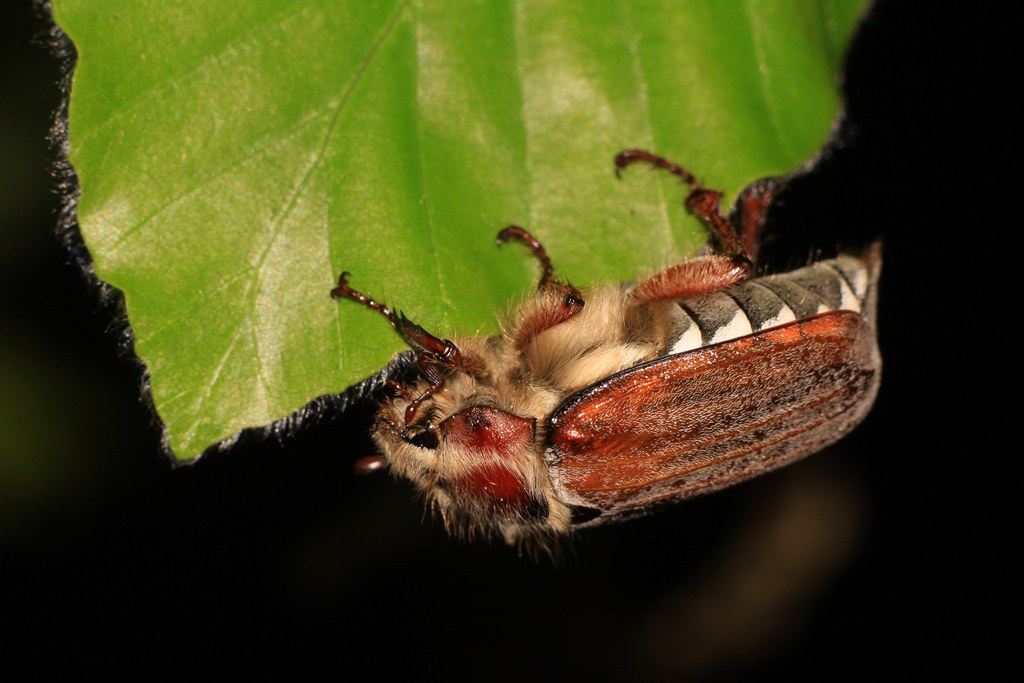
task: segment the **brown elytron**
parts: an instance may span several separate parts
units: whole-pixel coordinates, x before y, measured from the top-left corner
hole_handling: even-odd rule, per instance
[[[573,395],[550,417],[554,479],[571,494],[574,502],[613,515],[623,510],[711,491],[772,470],[813,452],[836,440],[862,418],[876,385],[874,334],[858,313],[837,310],[780,326],[762,333],[650,362],[614,376]]]

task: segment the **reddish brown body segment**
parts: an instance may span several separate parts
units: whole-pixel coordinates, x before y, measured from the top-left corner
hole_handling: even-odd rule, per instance
[[[640,507],[715,490],[799,459],[842,437],[860,419],[877,388],[878,366],[872,330],[857,313],[837,310],[800,320],[739,339],[656,360],[613,376],[570,397],[549,419],[550,448],[548,453],[557,486],[572,504],[601,509],[606,517]]]

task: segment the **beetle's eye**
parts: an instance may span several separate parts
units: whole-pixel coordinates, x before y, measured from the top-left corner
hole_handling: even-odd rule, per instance
[[[438,446],[438,440],[437,433],[433,431],[428,430],[419,433],[407,439],[412,444],[421,448],[432,449],[436,449]]]

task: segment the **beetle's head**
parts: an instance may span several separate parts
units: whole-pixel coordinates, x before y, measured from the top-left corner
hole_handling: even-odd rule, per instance
[[[380,406],[373,435],[391,471],[413,481],[427,496],[447,524],[466,531],[497,531],[511,540],[520,535],[523,527],[549,524],[551,515],[550,487],[543,455],[543,419],[550,410],[553,399],[537,401],[538,392],[510,391],[501,377],[508,373],[492,366],[487,373],[451,372],[442,387],[417,406],[411,421],[406,421],[409,405],[430,386],[422,379],[399,387]]]

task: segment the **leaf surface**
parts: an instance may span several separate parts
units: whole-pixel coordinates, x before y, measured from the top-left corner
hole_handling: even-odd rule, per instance
[[[269,0],[184,2],[139,0],[112,10],[100,0],[56,0],[55,18],[79,50],[70,111],[70,158],[82,186],[78,222],[100,278],[123,291],[138,354],[150,372],[152,397],[174,456],[186,460],[245,428],[270,424],[322,394],[336,393],[378,370],[403,344],[377,313],[327,296],[342,269],[351,272],[351,286],[405,310],[409,317],[440,336],[496,332],[499,313],[536,280],[538,267],[520,246],[495,247],[496,231],[513,222],[542,239],[560,274],[580,285],[609,278],[627,280],[691,254],[705,239],[700,225],[682,210],[685,189],[672,178],[632,168],[620,182],[612,174],[612,156],[626,148],[648,148],[678,162],[730,198],[756,178],[786,174],[810,160],[825,143],[842,108],[836,79],[864,0],[586,2]]]

